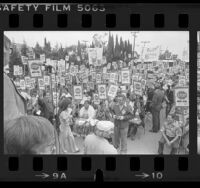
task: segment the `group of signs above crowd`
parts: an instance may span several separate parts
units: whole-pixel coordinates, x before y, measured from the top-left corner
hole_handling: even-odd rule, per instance
[[[88,51],[88,57],[89,65],[94,65],[87,68],[84,64],[76,65],[72,62],[69,62],[69,56],[64,57],[66,58],[58,61],[45,58],[45,54],[41,54],[39,60],[32,59],[22,56],[22,61],[24,65],[28,64],[29,72],[29,76],[23,76],[23,68],[14,64],[13,74],[20,79],[15,80],[16,85],[22,89],[34,89],[37,84],[41,90],[45,90],[49,86],[53,89],[59,84],[62,86],[69,85],[73,86],[73,96],[75,100],[82,100],[83,96],[83,89],[94,90],[96,84],[98,93],[94,93],[94,98],[96,102],[106,99],[108,97],[113,98],[116,96],[119,86],[124,93],[129,89],[136,94],[142,96],[146,86],[152,87],[158,80],[163,81],[167,84],[171,85],[173,82],[170,77],[180,72],[177,87],[175,94],[177,106],[189,106],[189,94],[188,90],[189,76],[189,65],[185,62],[181,62],[166,60],[160,60],[149,62],[142,62],[139,60],[132,60],[127,64],[122,61],[117,62],[107,63],[106,59],[103,55],[103,48],[90,48]],[[51,74],[45,73],[45,66],[52,66],[53,68]],[[52,93],[57,96],[55,92]]]

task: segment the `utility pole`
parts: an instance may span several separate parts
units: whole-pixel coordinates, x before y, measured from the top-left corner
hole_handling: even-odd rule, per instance
[[[131,33],[133,37],[133,54],[132,55],[134,60],[134,56],[135,46],[135,40],[137,36],[136,34],[139,33],[138,31],[135,31],[131,32]]]

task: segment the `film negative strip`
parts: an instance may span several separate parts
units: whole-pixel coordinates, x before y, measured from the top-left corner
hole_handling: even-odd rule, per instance
[[[1,98],[2,114],[2,126],[0,126],[0,181],[147,181],[200,181],[200,157],[198,153],[200,149],[197,100],[198,78],[200,22],[200,4],[153,4],[75,3],[52,3],[40,4],[0,3],[0,52],[3,73]]]

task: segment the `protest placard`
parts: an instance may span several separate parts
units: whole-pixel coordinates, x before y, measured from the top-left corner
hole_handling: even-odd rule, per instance
[[[112,98],[115,98],[116,95],[118,90],[118,86],[116,85],[110,85],[108,92],[108,96]]]
[[[48,76],[44,76],[44,84],[46,85],[50,85],[50,77]]]
[[[102,84],[100,85],[98,85],[98,87],[99,99],[106,99],[107,95],[106,94],[106,85]]]
[[[181,88],[175,88],[175,94],[174,92],[175,98],[175,103],[176,107],[189,107],[189,88],[183,88],[179,87]]]
[[[30,87],[30,80],[31,82],[30,77],[26,76],[28,77],[23,78],[25,79],[25,83],[26,87]]]
[[[39,88],[43,90],[44,89],[45,89],[44,79],[42,78],[38,78],[38,82]]]
[[[20,66],[19,65],[18,71],[18,75],[21,75],[19,76],[23,75],[23,68]]]
[[[30,74],[31,74],[31,77],[41,77],[42,75],[40,64],[40,61],[36,60],[29,60],[28,62]]]
[[[25,88],[25,80],[24,79],[20,79],[20,88],[23,90],[25,90],[26,86]]]
[[[101,83],[101,74],[96,74],[96,83]]]
[[[82,93],[82,86],[80,85],[76,85],[78,86],[74,86],[74,99],[79,100],[81,100],[83,98]]]
[[[14,65],[13,68],[14,69],[13,74],[15,76],[19,75],[19,66],[18,65]]]
[[[177,84],[181,87],[184,87],[186,84],[186,80],[184,79],[179,79],[179,83]]]
[[[65,86],[65,77],[60,77],[60,85]]]
[[[134,85],[134,90],[135,94],[142,96],[142,87],[141,82],[134,82],[133,87]]]
[[[24,56],[21,56],[22,63],[25,65],[28,64],[28,57]]]
[[[45,54],[40,54],[40,58],[41,62],[45,62],[46,61]]]
[[[121,76],[122,80],[122,84],[130,84],[130,74],[129,70],[122,70],[121,74],[122,78]]]
[[[94,102],[94,104],[99,105],[100,104],[100,100],[98,94],[93,94]]]

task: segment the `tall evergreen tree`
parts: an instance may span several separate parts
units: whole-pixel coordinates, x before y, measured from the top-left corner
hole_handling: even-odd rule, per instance
[[[120,39],[120,58],[123,59],[124,57],[123,50],[124,52],[124,44],[121,36]]]
[[[22,64],[21,56],[19,50],[18,50],[16,45],[13,45],[13,52],[10,57],[9,66],[10,71],[10,75],[13,79],[15,76],[13,75],[14,69],[14,65],[17,65],[23,67],[23,62]]]
[[[81,59],[81,45],[79,40],[78,40],[77,53],[77,54]]]
[[[24,39],[21,49],[21,55],[23,56],[27,56],[28,51],[28,47],[25,40]]]
[[[41,46],[40,46],[38,42],[37,42],[34,48],[33,49],[37,60],[38,59],[40,58],[40,54],[43,54],[43,50]]]
[[[113,58],[114,54],[114,41],[113,37],[109,32],[109,35],[107,47],[107,53],[106,58],[107,56],[107,62],[111,62]]]
[[[114,52],[115,56],[115,60],[119,60],[120,56],[120,46],[118,40],[118,35],[116,35],[115,48],[115,54]]]

